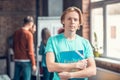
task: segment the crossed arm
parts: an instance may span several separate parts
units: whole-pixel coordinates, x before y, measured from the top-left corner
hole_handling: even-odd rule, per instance
[[[62,78],[66,78],[64,79],[69,78],[67,79],[72,78],[82,78],[91,76],[96,74],[96,67],[95,62],[93,58],[88,58],[87,60],[83,60],[75,63],[65,63],[67,64],[63,63],[57,63],[55,62],[55,58],[54,53],[50,52],[49,51],[46,55],[46,61],[49,72],[58,72],[61,79]],[[75,72],[72,72],[70,71],[74,69],[80,69]],[[86,68],[86,64],[87,62],[87,66]]]
[[[95,62],[93,58],[90,58],[86,61],[88,61],[87,65],[89,65],[87,67],[81,70],[74,72],[64,72],[66,71],[59,73],[60,78],[64,80],[65,78],[65,80],[71,78],[83,78],[92,76],[96,75],[96,67]]]

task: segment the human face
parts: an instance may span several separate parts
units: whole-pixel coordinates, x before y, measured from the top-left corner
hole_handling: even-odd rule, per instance
[[[36,31],[36,26],[35,24],[32,28],[34,34]]]
[[[32,28],[34,24],[33,22],[29,22],[28,24],[30,29],[31,28]]]
[[[36,31],[36,25],[33,25],[31,29],[30,27],[30,31],[33,33],[37,32]]]
[[[76,31],[79,27],[80,26],[79,19],[79,14],[75,11],[71,11],[73,12],[68,12],[65,16],[65,17],[63,21],[64,26],[65,30],[66,33],[66,31],[72,33],[70,32],[75,33],[76,33]]]

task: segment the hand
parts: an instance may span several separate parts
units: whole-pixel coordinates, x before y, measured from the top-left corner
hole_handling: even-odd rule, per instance
[[[71,76],[70,72],[61,72],[58,74],[60,78],[60,80],[67,80],[72,77]]]
[[[83,59],[85,60],[78,61],[76,64],[76,68],[79,69],[85,69],[87,66],[87,59]]]
[[[32,68],[33,71],[36,71],[37,69],[36,65],[33,65]]]

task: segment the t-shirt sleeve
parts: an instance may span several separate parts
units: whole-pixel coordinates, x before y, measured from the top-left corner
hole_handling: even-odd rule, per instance
[[[53,46],[52,41],[52,37],[50,37],[47,42],[47,44],[45,50],[45,54],[48,52],[53,52]]]
[[[91,45],[89,41],[87,40],[86,39],[85,49],[85,53],[86,57],[85,55],[86,58],[93,57],[94,57],[93,52],[92,46]]]

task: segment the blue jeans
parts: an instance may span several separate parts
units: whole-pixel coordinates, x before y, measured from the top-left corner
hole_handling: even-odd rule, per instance
[[[22,73],[23,79],[24,80],[31,80],[31,75],[32,71],[31,66],[31,62],[15,62],[15,66],[14,79],[12,80],[20,80],[20,77]]]
[[[43,80],[52,80],[53,76],[53,73],[48,71],[47,67],[43,67]]]

